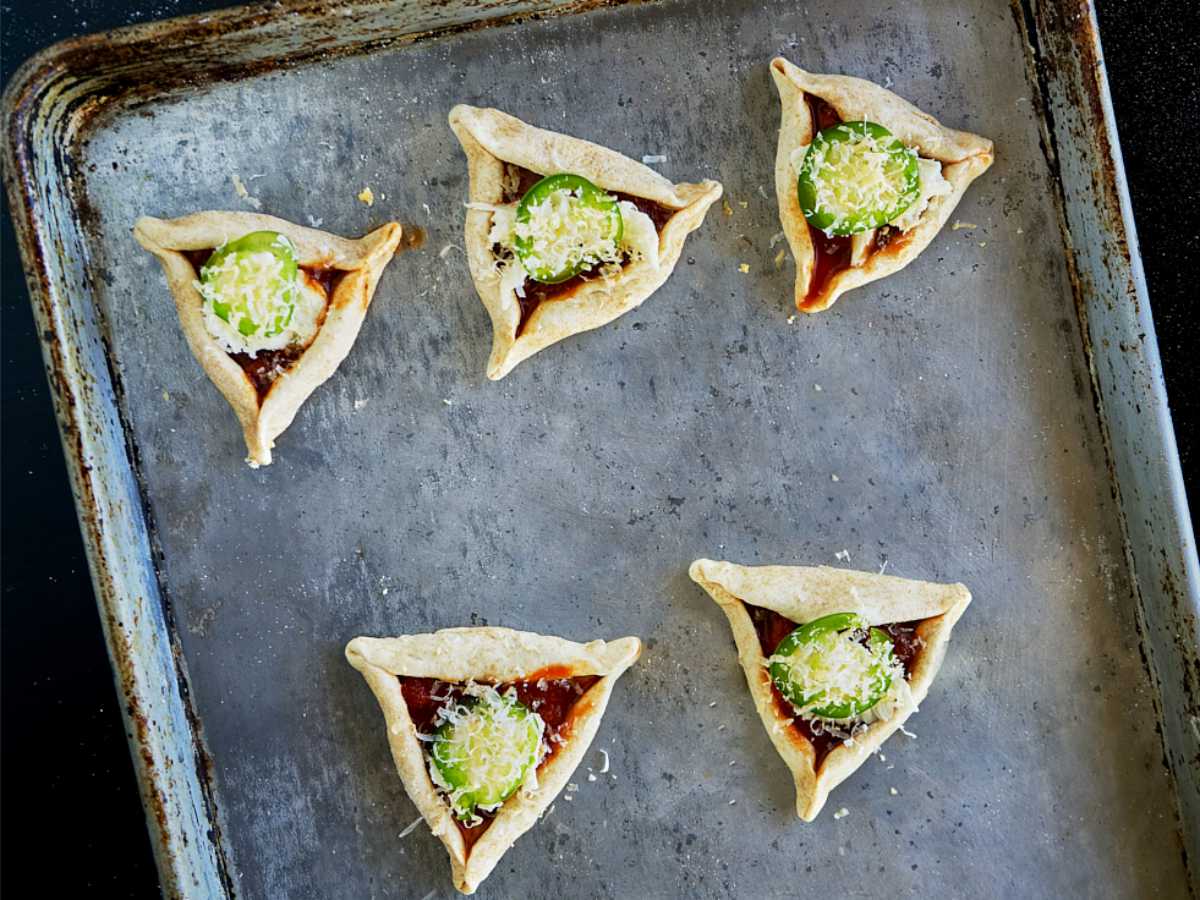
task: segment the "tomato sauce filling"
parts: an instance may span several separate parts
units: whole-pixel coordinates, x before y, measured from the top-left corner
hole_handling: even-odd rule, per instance
[[[570,734],[571,724],[570,714],[577,701],[599,680],[599,676],[570,676],[566,667],[549,667],[530,674],[524,681],[495,684],[496,691],[503,693],[513,687],[521,704],[540,716],[545,724],[543,740],[548,750],[538,764],[539,770],[554,756]],[[451,701],[459,701],[466,695],[461,685],[430,678],[400,677],[401,688],[410,717],[419,735],[433,735],[439,711]],[[473,827],[453,817],[468,850],[491,824],[494,814],[483,810],[476,810],[482,821]]]
[[[228,354],[243,370],[254,386],[260,403],[264,400],[275,380],[296,362],[307,348],[307,345],[286,347],[274,350],[260,350],[254,356],[244,353],[232,353]],[[300,271],[312,284],[320,288],[326,299],[326,309],[336,287],[347,272],[330,267],[313,267],[301,266]],[[208,260],[214,251],[210,249],[181,251],[191,262],[199,278],[200,269]],[[318,329],[326,314],[323,310],[318,325]]]
[[[542,303],[570,297],[584,284],[590,280],[590,273],[584,272],[556,284],[546,284],[526,278],[523,287],[524,297],[518,296],[521,313],[516,334],[521,335],[533,313]],[[518,202],[530,188],[544,177],[532,171],[510,163],[505,163],[504,187],[501,202],[505,204]],[[642,212],[649,216],[660,233],[668,221],[678,210],[663,206],[650,200],[615,191],[609,191],[617,200],[631,202]],[[498,256],[505,252],[500,247],[493,247],[493,254]]]
[[[843,739],[826,731],[816,722],[818,730],[814,731],[814,723],[797,715],[796,710],[771,681],[771,689],[776,708],[782,717],[792,720],[791,727],[812,744],[815,755],[814,769],[818,771],[829,753],[842,743]],[[769,658],[785,637],[799,625],[770,609],[745,604],[755,626],[764,658]],[[917,631],[920,621],[879,625],[893,641],[893,653],[903,667],[905,679],[910,677],[918,655],[924,643]]]

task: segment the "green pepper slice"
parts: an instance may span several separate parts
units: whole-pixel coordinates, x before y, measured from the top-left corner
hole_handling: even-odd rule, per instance
[[[803,160],[798,177],[798,197],[801,210],[811,225],[831,235],[846,236],[880,227],[896,219],[916,201],[920,193],[919,157],[883,126],[869,121],[853,121],[831,126],[817,133]]]
[[[513,695],[502,695],[491,688],[480,696],[464,700],[457,704],[458,715],[442,723],[435,732],[430,755],[444,787],[448,789],[454,814],[461,820],[470,821],[475,817],[477,807],[493,810],[514,794],[525,781],[530,770],[539,761],[544,724],[540,717],[531,711]]]
[[[823,617],[796,628],[781,641],[769,660],[768,669],[772,680],[781,693],[796,709],[816,718],[842,720],[856,717],[877,704],[891,687],[895,660],[892,640],[885,630],[875,627],[867,628],[865,621],[853,613],[838,613]],[[830,686],[827,681],[829,656],[840,648],[836,646],[839,641],[849,642],[870,657],[860,681],[852,690]],[[864,630],[868,631],[867,644],[863,647],[859,639]],[[828,703],[813,707],[824,698],[830,698]]]
[[[264,338],[278,336],[290,323],[295,310],[299,267],[294,245],[285,235],[271,231],[258,231],[249,233],[218,248],[200,269],[201,294],[211,305],[215,315],[234,326],[243,337],[259,336]],[[274,271],[267,271],[259,264],[259,254],[268,253],[280,262]]]
[[[605,260],[605,249],[615,251],[623,234],[623,221],[617,199],[580,175],[561,173],[542,178],[529,189],[517,205],[514,250],[530,278],[540,283],[555,284],[569,279]]]

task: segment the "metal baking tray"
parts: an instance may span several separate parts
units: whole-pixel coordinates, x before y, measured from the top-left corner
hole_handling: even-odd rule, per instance
[[[450,2],[264,5],[61,43],[30,61],[7,89],[5,170],[103,618],[166,895],[196,897],[423,897],[452,895],[443,849],[420,827],[389,760],[380,712],[341,652],[348,638],[485,622],[585,638],[639,634],[648,650],[619,686],[597,740],[613,761],[518,842],[480,892],[493,897],[789,897],[810,884],[868,896],[1187,896],[1200,826],[1196,561],[1093,14],[1088,3],[926,0],[907,4],[762,2]],[[490,328],[458,250],[467,170],[445,119],[454,102],[490,105],[659,163],[672,180],[720,179],[728,200],[691,239],[675,276],[638,311],[540,353],[498,384],[483,378]],[[836,792],[830,813],[808,826],[794,819],[791,783],[752,710],[721,613],[684,574],[699,555],[749,562],[829,563],[967,583],[976,595],[930,697],[911,727]],[[428,236],[388,268],[353,354],[302,409],[267,469],[247,469],[234,417],[187,352],[158,264],[130,238],[135,217],[250,206],[232,187],[235,174],[264,211],[354,236],[394,217]],[[850,72],[890,86],[949,124],[994,138],[998,158],[930,249],[904,272],[846,296],[830,313],[791,319],[792,266],[775,267],[777,220],[770,187],[779,107],[766,64],[778,52],[814,71]]]

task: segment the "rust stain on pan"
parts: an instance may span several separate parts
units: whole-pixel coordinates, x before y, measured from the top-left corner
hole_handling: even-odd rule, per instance
[[[74,130],[80,135],[92,115],[187,89],[196,90],[213,83],[242,80],[318,61],[366,54],[380,49],[504,25],[548,19],[603,8],[637,4],[646,0],[577,0],[548,9],[503,13],[516,5],[514,0],[464,2],[460,0],[425,3],[424,8],[452,8],[457,12],[475,11],[472,20],[412,32],[399,22],[382,29],[375,19],[363,26],[347,15],[355,5],[365,10],[380,7],[378,2],[355,3],[303,2],[270,7],[247,6],[205,15],[177,18],[64,41],[30,59],[12,80],[27,87],[22,97],[10,98],[6,106],[18,115],[30,102],[39,103],[44,93],[36,87],[65,73],[97,80],[87,101],[94,108],[84,111]],[[288,36],[277,55],[257,55],[265,31],[283,15],[289,16]],[[149,60],[144,47],[153,45],[158,52]]]
[[[1053,80],[1069,106],[1086,112],[1081,118],[1086,121],[1104,122],[1105,116],[1100,79],[1104,78],[1102,62],[1095,54],[1098,39],[1085,3],[1071,4],[1038,4],[1039,31],[1047,42],[1047,50],[1040,55],[1038,63],[1047,80]],[[1084,134],[1080,125],[1072,125],[1072,134],[1081,144],[1094,147],[1096,151],[1089,166],[1096,211],[1102,216],[1119,251],[1119,258],[1104,260],[1110,274],[1128,273],[1132,257],[1120,212],[1118,179],[1113,150],[1107,132],[1102,129],[1090,129]],[[1128,297],[1137,305],[1138,299],[1131,283],[1127,283]],[[1089,77],[1075,78],[1067,66],[1077,69]]]
[[[1093,403],[1102,432],[1108,473],[1126,541],[1130,568],[1135,570],[1122,491],[1138,488],[1123,487],[1105,403],[1103,383],[1122,384],[1106,337],[1098,354],[1089,327],[1089,309],[1102,302],[1109,313],[1118,313],[1116,303],[1131,303],[1134,317],[1143,313],[1133,277],[1133,258],[1121,207],[1121,178],[1107,129],[1103,59],[1098,55],[1099,40],[1088,3],[1078,0],[1061,3],[1013,0],[1011,9],[1031,52],[1027,56],[1030,81],[1037,86],[1035,98],[1043,124],[1042,147],[1052,174],[1061,229],[1068,248],[1066,259],[1085,351],[1091,373]],[[1156,690],[1152,696],[1157,720],[1162,723],[1166,714],[1164,694],[1169,688],[1173,697],[1172,712],[1200,722],[1200,661],[1193,640],[1197,626],[1185,585],[1179,584],[1164,546],[1160,546],[1149,567],[1162,573],[1156,583],[1145,585],[1133,580],[1137,613],[1134,618],[1142,664]],[[1072,245],[1067,198],[1064,192],[1069,167],[1073,175],[1081,169],[1090,190],[1076,190],[1071,199],[1077,203],[1086,196],[1101,227],[1105,253],[1098,255]],[[1147,651],[1156,644],[1154,630],[1168,633],[1165,639],[1181,666],[1178,682],[1165,686]],[[1163,766],[1177,782],[1200,773],[1200,751],[1185,759],[1172,759],[1171,742],[1159,724]],[[1186,871],[1191,869],[1182,810],[1175,809],[1176,835]],[[1141,351],[1146,334],[1139,334],[1136,341],[1118,344],[1123,354]],[[1147,614],[1147,589],[1161,598],[1157,617]],[[1097,361],[1106,363],[1105,380],[1097,370]],[[1127,401],[1139,416],[1142,408],[1135,399]],[[1056,118],[1055,106],[1067,114]]]

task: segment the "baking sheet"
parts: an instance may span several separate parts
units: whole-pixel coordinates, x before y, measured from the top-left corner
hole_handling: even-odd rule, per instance
[[[1072,289],[1018,21],[1004,4],[932,2],[908,6],[666,2],[474,30],[187,91],[105,122],[83,149],[91,265],[165,592],[212,764],[213,795],[234,892],[247,897],[451,896],[445,851],[422,827],[399,839],[415,815],[388,757],[381,714],[341,651],[349,637],[488,622],[584,639],[638,634],[648,650],[619,685],[595,745],[611,754],[611,774],[587,778],[505,856],[481,896],[790,896],[803,885],[834,884],[849,894],[1186,896],[1183,845],[1139,639],[1120,522]],[[491,332],[460,253],[466,166],[444,118],[455,101],[493,106],[631,154],[666,154],[658,168],[674,180],[720,179],[728,200],[689,241],[675,276],[637,312],[542,352],[498,384],[482,377]],[[913,729],[839,788],[816,824],[795,821],[791,783],[754,714],[722,616],[685,575],[693,557],[838,565],[969,584],[976,596]],[[391,217],[426,230],[427,243],[389,266],[354,351],[278,442],[273,466],[249,471],[233,415],[188,354],[157,264],[128,235],[136,216],[251,206],[233,190],[235,174],[266,213],[359,235]],[[779,105],[765,65],[777,52],[812,70],[853,73],[890,86],[946,123],[993,137],[998,161],[968,192],[949,229],[904,272],[846,296],[829,314],[791,319],[791,262],[777,271],[772,171]],[[355,199],[365,185],[377,196],[372,208]]]

